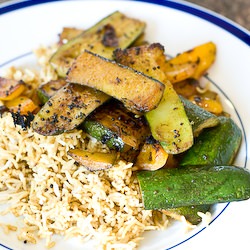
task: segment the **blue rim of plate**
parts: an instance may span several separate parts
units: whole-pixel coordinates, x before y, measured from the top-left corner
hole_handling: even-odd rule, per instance
[[[194,4],[173,1],[171,0],[129,0],[132,2],[141,2],[154,4],[174,9],[188,13],[201,18],[205,20],[218,26],[227,31],[240,40],[250,46],[250,32],[242,28],[232,21],[228,20],[225,18],[204,8],[202,8]],[[61,2],[69,0],[38,0],[34,1],[28,0],[29,1],[20,2],[8,5],[0,8],[0,15],[5,14],[9,12],[36,5],[45,3],[54,2]],[[246,168],[248,160],[247,153],[248,146],[244,126],[241,118],[236,108],[231,101],[224,91],[207,75],[206,78],[229,100],[232,105],[235,112],[240,122],[243,132],[243,137],[245,142],[245,146],[246,154],[245,159],[244,168]],[[203,226],[200,230],[184,240],[166,249],[169,250],[177,247],[190,240],[207,228]],[[7,61],[0,65],[0,69],[1,68],[10,63],[17,60],[30,55],[33,52],[29,52],[11,59]],[[213,223],[225,210],[230,204],[230,202],[225,204],[225,206],[213,220],[209,224],[209,225]],[[13,250],[13,249],[6,246],[0,243],[0,245],[6,249]]]
[[[170,0],[130,0],[137,2],[143,2],[150,3],[171,8],[179,10],[193,15],[201,18],[205,20],[218,26],[227,31],[239,39],[243,42],[250,46],[250,32],[246,29],[242,27],[234,22],[214,12],[191,3],[187,2],[178,1]],[[29,0],[28,1],[24,1],[11,4],[0,8],[0,15],[23,8],[44,3],[61,1],[63,0],[37,0],[33,1]]]

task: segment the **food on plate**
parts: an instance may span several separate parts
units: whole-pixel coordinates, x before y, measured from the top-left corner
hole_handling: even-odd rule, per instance
[[[11,100],[12,100],[17,97],[24,91],[25,87],[24,83],[22,80],[18,81],[12,79],[8,79],[1,77],[0,78],[0,100],[6,100],[4,101]]]
[[[164,72],[164,70],[166,63],[166,57],[164,54],[164,49],[162,45],[158,43],[154,44],[131,48],[123,50],[119,49],[114,52],[117,61],[123,64],[134,68],[139,71],[143,72],[148,75],[155,78],[164,83],[165,87],[162,99],[157,107],[149,112],[146,113],[145,116],[149,124],[153,137],[160,142],[163,148],[170,154],[177,154],[186,150],[192,146],[193,142],[193,137],[192,128],[184,109],[184,107],[178,95]]]
[[[58,79],[56,80],[52,80],[43,84],[37,89],[37,93],[38,97],[40,100],[42,104],[44,104],[53,96],[54,96],[57,91],[61,88],[67,84],[68,83],[64,80],[66,79]]]
[[[69,131],[75,128],[81,124],[84,120],[94,109],[98,107],[110,98],[104,93],[89,87],[71,83],[68,84],[59,89],[43,106],[38,112],[35,117],[33,122],[33,126],[34,131],[43,135],[54,135]]]
[[[202,166],[196,165],[187,165],[181,168],[161,169],[157,171],[140,171],[137,175],[142,192],[142,195],[145,209],[153,210],[177,208],[182,207],[200,205],[209,205],[217,203],[227,202],[240,200],[249,199],[250,195],[250,178],[249,171],[243,168],[232,166],[225,166],[221,165],[217,166],[209,165]]]
[[[225,117],[219,117],[220,122],[217,126],[213,127],[206,131],[206,133],[202,133],[196,138],[196,142],[192,148],[186,152],[184,154],[180,163],[181,166],[190,165],[217,165],[232,164],[235,158],[240,146],[242,138],[242,134],[239,128],[231,118]]]
[[[173,68],[174,70],[181,65],[192,64],[190,65],[194,64],[198,65],[196,67],[194,66],[195,70],[194,70],[193,74],[187,74],[187,78],[200,79],[200,77],[204,75],[208,69],[213,63],[215,59],[216,53],[216,45],[212,42],[207,42],[187,51],[186,51],[167,61],[166,73],[167,72],[171,72]],[[184,71],[187,72],[188,70]],[[181,79],[184,80],[185,78]]]
[[[218,125],[219,123],[219,117],[213,114],[193,103],[181,95],[179,96],[184,105],[185,111],[190,121],[192,121],[192,124],[193,136],[196,137],[201,133],[203,129],[208,128],[210,128]]]
[[[69,155],[74,159],[81,165],[85,167],[90,171],[103,170],[111,168],[115,163],[117,159],[119,154],[115,151],[109,152],[92,152],[85,150],[76,149],[72,149],[68,151],[68,155]]]
[[[112,58],[113,50],[116,48],[125,48],[132,44],[144,31],[145,27],[145,22],[136,19],[130,18],[118,11],[117,11],[104,18],[95,25],[84,31],[79,35],[60,47],[55,54],[51,57],[50,62],[56,70],[59,76],[65,77],[68,70],[72,63],[75,58],[79,55],[86,49],[94,53],[99,54],[106,58]]]
[[[99,108],[92,112],[84,121],[81,125],[81,128],[87,133],[98,140],[105,144],[111,149],[115,149],[118,151],[125,151],[132,147],[134,149],[139,149],[141,145],[145,140],[145,138],[150,134],[150,130],[148,124],[143,116],[136,118],[133,113],[129,112],[122,104],[114,100],[113,100],[103,105]]]
[[[165,230],[174,220],[181,220],[189,229],[201,222],[205,218],[211,218],[210,207],[215,203],[249,199],[250,172],[233,164],[242,140],[241,130],[223,109],[219,96],[201,83],[201,78],[206,72],[215,60],[216,45],[212,42],[202,44],[173,58],[166,57],[164,46],[160,43],[152,43],[145,41],[146,23],[116,11],[88,29],[64,28],[55,45],[40,48],[35,51],[40,67],[39,73],[30,69],[10,67],[0,79],[0,203],[5,204],[2,214],[11,213],[23,219],[17,232],[18,239],[26,243],[36,243],[39,238],[46,239],[45,246],[51,249],[55,244],[54,235],[60,235],[66,238],[79,237],[85,241],[92,239],[100,249],[137,249],[145,231],[156,230]]]
[[[162,97],[165,86],[159,81],[131,68],[107,59],[86,50],[78,56],[71,66],[67,74],[66,80],[71,83],[75,83],[90,87],[101,91],[121,101],[127,109],[134,113],[139,115],[152,110],[157,107]]]

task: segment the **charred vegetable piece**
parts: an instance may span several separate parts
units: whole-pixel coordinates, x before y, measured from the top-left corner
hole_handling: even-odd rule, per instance
[[[47,102],[59,89],[67,84],[67,82],[63,79],[60,79],[56,80],[52,80],[40,86],[37,91],[39,99],[40,99],[43,104]]]
[[[31,113],[38,108],[36,104],[29,98],[25,96],[19,96],[11,100],[5,102],[5,106],[7,107],[10,112],[19,113],[22,115],[25,115],[29,113],[29,112]]]
[[[0,117],[2,117],[3,113],[7,112],[8,110],[8,108],[6,106],[2,105],[0,105]]]
[[[232,164],[235,157],[241,144],[242,134],[240,129],[234,121],[230,118],[223,117],[219,117],[220,124],[215,127],[206,129],[197,137],[193,147],[183,154],[183,157],[180,163],[181,166],[192,165],[224,165],[225,163]]]
[[[136,159],[140,152],[140,149],[134,149],[133,147],[127,146],[126,143],[122,151],[120,151],[120,158],[128,162],[130,162],[134,163]]]
[[[25,84],[22,80],[18,81],[1,77],[0,78],[0,100],[7,101],[12,100],[19,96],[25,89]]]
[[[219,118],[213,114],[198,106],[189,101],[183,97],[180,96],[181,99],[184,105],[186,113],[192,125],[193,131],[194,136],[197,137],[205,127],[206,128],[217,126],[219,123]]]
[[[172,84],[179,82],[192,77],[193,76],[198,64],[193,62],[186,62],[188,63],[178,64],[166,63],[165,72],[168,79]]]
[[[226,202],[245,200],[250,198],[250,172],[246,169],[240,167],[230,166],[213,166],[189,166],[178,168],[166,169],[162,169],[155,171],[141,171],[137,173],[145,209],[152,210],[169,209],[178,207],[198,205],[207,205]]]
[[[162,97],[164,89],[164,85],[160,82],[141,73],[129,67],[122,65],[93,53],[85,50],[75,61],[71,67],[67,75],[67,81],[84,85],[97,89],[121,101],[127,109],[136,114],[141,114],[156,108]]]
[[[141,149],[139,154],[136,159],[135,165],[141,170],[148,170],[153,171],[162,168],[166,163],[168,158],[168,154],[166,152],[162,147],[161,144],[152,137],[148,137]]]
[[[59,45],[65,44],[70,40],[77,37],[79,35],[83,33],[84,31],[83,29],[79,29],[71,27],[64,27],[61,33],[60,32],[59,41]]]
[[[205,74],[208,69],[213,63],[215,59],[216,53],[216,45],[212,42],[208,42],[203,44],[202,44],[192,49],[177,55],[177,56],[167,61],[166,63],[170,65],[177,65],[189,63],[193,63],[197,64],[196,70],[195,71],[191,77],[190,75],[191,78],[198,79]]]
[[[219,118],[204,110],[202,111],[199,107],[183,98],[181,98],[185,105],[185,108],[189,118],[193,121],[193,128],[195,136],[199,135],[205,127],[209,128],[210,126],[216,129],[215,125],[219,127],[220,120]],[[197,215],[197,211],[206,212],[205,208],[209,209],[208,205],[204,206],[191,206],[182,207],[174,209],[173,213],[178,213],[185,216],[187,220],[194,224],[198,224],[201,218]],[[217,145],[214,152],[218,149],[221,153],[222,157],[218,158],[219,162],[214,159],[210,157],[210,162],[205,164],[213,163],[217,162],[221,165],[227,165],[232,163],[234,161],[229,157],[224,157],[223,154],[224,154],[223,149],[224,147],[229,156],[230,151],[234,154],[232,150],[235,150],[233,146],[230,150],[230,145],[225,146],[221,141],[222,145],[221,146]],[[193,151],[193,159],[197,158],[200,159],[204,156],[206,159],[206,155],[202,155],[202,151],[198,153],[196,149],[197,156]],[[185,152],[181,164],[185,165],[185,158],[189,155],[190,159],[190,164],[192,160],[191,155],[187,150],[187,156],[185,156]],[[214,139],[216,142],[216,136],[211,135],[211,137],[208,143],[213,143]],[[199,147],[199,139],[197,141],[198,145],[195,144],[193,147]],[[216,157],[220,154],[217,153],[212,156]],[[191,154],[193,149],[193,148],[190,149]],[[201,163],[199,160],[195,163]],[[210,150],[209,148],[205,150]],[[200,142],[202,144],[204,142]],[[235,144],[238,145],[238,143]],[[169,211],[172,212],[172,210]]]
[[[113,132],[111,130],[104,126],[98,121],[90,119],[86,119],[81,125],[81,129],[82,127],[84,131],[93,137],[105,144],[111,149],[113,149],[119,151],[123,150],[124,146],[125,146],[124,141]]]
[[[118,153],[114,151],[112,152],[105,153],[101,152],[90,152],[85,150],[77,149],[73,149],[68,151],[68,155],[70,155],[76,162],[85,167],[90,171],[95,171],[108,169],[112,167],[118,158]]]
[[[192,129],[186,114],[182,103],[179,97],[173,88],[172,84],[167,79],[162,67],[164,67],[165,60],[164,49],[162,45],[157,43],[145,46],[136,47],[124,50],[117,50],[114,52],[116,60],[120,63],[127,65],[133,68],[159,80],[165,84],[165,88],[162,99],[157,108],[145,114],[145,116],[149,124],[153,137],[160,142],[168,154],[177,154],[186,150],[192,146],[193,142],[193,138]]]
[[[50,98],[48,102],[46,102],[39,112],[36,114],[32,125],[35,132],[44,135],[54,135],[69,131],[75,128],[80,124],[81,124],[86,117],[88,115],[96,108],[102,104],[110,98],[110,97],[105,94],[101,92],[88,87],[76,84],[68,84],[59,90],[58,90],[55,95]]]
[[[32,122],[34,118],[34,114],[33,114],[29,112],[25,115],[21,115],[20,113],[12,113],[14,112],[11,113],[13,120],[14,124],[17,125],[21,126],[22,129],[25,130],[30,127],[31,123]]]
[[[55,68],[57,72],[61,77],[65,77],[66,73],[70,67],[74,59],[79,55],[86,49],[110,59],[112,58],[113,50],[117,48],[126,48],[136,40],[143,32],[145,28],[145,23],[135,19],[126,16],[120,12],[116,11],[88,29],[78,36],[67,43],[59,47],[57,51],[50,60],[51,65]]]
[[[121,104],[116,101],[111,101],[97,109],[93,113],[88,116],[81,126],[84,130],[86,132],[103,143],[107,144],[109,148],[114,149],[121,151],[125,145],[129,146],[135,149],[138,149],[150,132],[147,124],[144,117],[135,118],[134,114],[128,112]]]

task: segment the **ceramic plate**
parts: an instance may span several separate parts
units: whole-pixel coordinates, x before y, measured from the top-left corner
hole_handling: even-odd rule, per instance
[[[18,66],[31,67],[35,66],[35,59],[31,51],[41,45],[48,45],[57,41],[59,32],[63,26],[73,26],[81,28],[87,28],[115,10],[119,10],[132,17],[138,18],[147,22],[146,39],[151,42],[159,42],[164,45],[167,54],[174,56],[178,53],[189,49],[199,44],[209,41],[216,43],[218,52],[216,61],[208,73],[208,78],[212,83],[212,88],[220,94],[223,100],[224,109],[230,113],[243,132],[243,139],[239,155],[236,160],[236,164],[250,169],[248,158],[249,153],[250,127],[249,95],[250,91],[249,78],[250,56],[250,39],[248,31],[227,19],[207,10],[185,2],[167,1],[148,1],[144,2],[136,1],[32,1],[25,1],[3,6],[0,10],[0,32],[1,36],[0,43],[0,74],[11,65]],[[201,249],[249,249],[250,200],[242,202],[221,204],[213,207],[212,216],[212,221],[208,227],[201,225],[192,231],[186,232],[184,227],[177,222],[165,231],[150,232],[145,234],[145,238],[141,243],[139,250],[188,249],[196,250]],[[5,234],[0,231],[0,241],[2,249],[34,249],[34,245],[24,244],[16,239],[15,233]],[[59,243],[53,248],[62,250],[67,249],[92,249],[91,244],[83,244],[76,240],[63,241],[59,239]],[[8,215],[0,218],[0,222],[18,223],[18,219]],[[40,242],[35,249],[44,249],[44,242]]]

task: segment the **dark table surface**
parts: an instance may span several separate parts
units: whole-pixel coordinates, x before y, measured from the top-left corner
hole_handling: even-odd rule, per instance
[[[220,14],[228,18],[237,23],[248,30],[249,32],[250,28],[250,0],[187,0],[185,1],[190,2],[201,6],[211,10]]]

